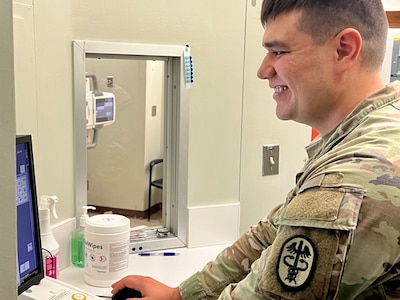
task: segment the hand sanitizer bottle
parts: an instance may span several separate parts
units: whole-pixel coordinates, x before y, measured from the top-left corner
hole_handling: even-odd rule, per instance
[[[89,209],[93,210],[97,209],[93,206],[82,206],[82,213],[80,217],[80,225],[78,229],[72,234],[71,243],[71,260],[72,264],[78,267],[83,268],[85,264],[85,237],[84,235],[85,231],[86,221],[89,217],[87,213]]]
[[[50,224],[50,215],[51,213],[56,220],[58,217],[55,208],[55,206],[58,201],[59,200],[57,196],[50,196],[44,195],[40,197],[39,210],[40,227],[41,235],[41,239],[45,276],[51,277],[57,279],[59,271],[58,269],[59,265],[59,245],[55,238],[54,238]]]

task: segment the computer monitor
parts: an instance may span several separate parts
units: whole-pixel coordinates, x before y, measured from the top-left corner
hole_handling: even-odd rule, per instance
[[[44,270],[41,245],[37,199],[33,156],[32,139],[30,135],[16,136],[16,195],[17,217],[17,275],[18,295],[19,295],[33,285],[39,283],[44,277]]]

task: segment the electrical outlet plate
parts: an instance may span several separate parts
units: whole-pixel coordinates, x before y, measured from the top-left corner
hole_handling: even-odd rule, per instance
[[[263,148],[263,156],[262,175],[264,176],[275,175],[279,174],[279,145],[264,145]]]
[[[107,76],[107,87],[113,87],[114,81],[114,77],[112,76]]]

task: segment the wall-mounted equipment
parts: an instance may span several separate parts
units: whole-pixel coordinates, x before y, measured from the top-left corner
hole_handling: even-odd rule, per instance
[[[103,125],[101,126],[111,125],[115,120],[115,98],[114,94],[107,92],[103,92],[101,96],[97,96],[89,92],[86,96],[86,111],[87,129],[95,128],[96,126]]]
[[[86,78],[87,82],[86,87],[86,113],[87,149],[90,149],[96,147],[98,139],[98,131],[104,126],[110,125],[115,122],[116,110],[116,103],[114,94],[107,92],[101,92],[98,87],[96,74],[91,73],[86,73]],[[92,84],[93,90],[90,90],[90,79]]]
[[[394,38],[393,41],[393,48],[391,65],[390,82],[392,82],[400,79],[400,38]]]

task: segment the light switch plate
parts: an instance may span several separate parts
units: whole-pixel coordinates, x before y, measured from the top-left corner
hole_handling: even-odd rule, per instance
[[[279,145],[264,145],[263,148],[263,159],[262,172],[262,176],[274,175],[279,174]]]

